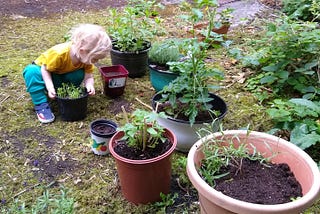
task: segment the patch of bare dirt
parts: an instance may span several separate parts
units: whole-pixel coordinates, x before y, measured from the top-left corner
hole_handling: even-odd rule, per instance
[[[282,7],[282,1],[280,0],[259,0],[261,3],[271,8],[276,9],[281,9]]]
[[[9,16],[13,15],[17,16],[34,17],[42,17],[54,15],[70,11],[80,11],[85,12],[91,10],[97,10],[104,9],[110,7],[120,7],[126,4],[127,0],[65,0],[63,1],[57,0],[7,0],[1,2],[0,12],[0,16],[8,15]]]

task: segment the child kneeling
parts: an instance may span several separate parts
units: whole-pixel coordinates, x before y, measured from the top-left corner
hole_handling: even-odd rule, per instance
[[[72,84],[78,87],[83,83],[89,95],[94,95],[95,93],[93,73],[94,65],[97,61],[106,57],[111,48],[111,40],[105,31],[101,26],[90,24],[83,24],[71,30],[71,41],[56,45],[52,47],[43,53],[31,64],[26,67],[23,72],[23,76],[25,80],[26,87],[31,97],[32,101],[35,106],[35,111],[40,122],[45,123],[49,123],[54,121],[55,117],[50,108],[48,101],[48,97],[52,99],[56,98],[56,92],[57,88],[61,87],[63,83]]]

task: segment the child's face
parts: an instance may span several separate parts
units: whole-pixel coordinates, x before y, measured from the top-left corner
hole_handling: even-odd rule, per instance
[[[99,55],[93,55],[93,56],[90,61],[91,61],[91,64],[97,63],[99,60],[105,58],[105,56]]]
[[[107,56],[100,54],[90,54],[92,55],[88,58],[89,51],[84,50],[79,52],[81,53],[80,57],[80,61],[85,64],[92,64],[96,63],[101,59],[105,58]]]

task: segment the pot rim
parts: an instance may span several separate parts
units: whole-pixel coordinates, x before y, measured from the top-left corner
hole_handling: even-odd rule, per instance
[[[228,109],[227,105],[223,99],[219,96],[215,94],[210,92],[209,94],[224,105],[224,107],[225,111],[220,114],[217,118],[211,118],[207,120],[203,121],[195,121],[194,124],[212,123],[213,121],[217,120],[221,120],[224,118],[228,111]],[[190,123],[188,119],[188,121],[186,120],[177,119],[169,116],[168,115],[166,119],[179,123],[191,124]],[[152,98],[152,109],[155,110],[156,103],[157,101],[155,100],[159,100],[161,93],[156,93]]]
[[[91,122],[90,125],[90,132],[95,135],[99,137],[104,137],[102,138],[109,137],[110,137],[115,134],[118,126],[117,125],[114,121],[105,119],[101,118],[103,119],[98,119]],[[102,134],[98,132],[94,131],[93,127],[99,124],[105,124],[106,126],[113,127],[114,129],[114,131],[106,134]]]
[[[174,151],[176,147],[177,143],[177,139],[174,133],[170,130],[166,128],[165,127],[165,132],[172,136],[172,145],[169,150],[164,153],[161,155],[150,159],[142,160],[136,160],[125,158],[117,154],[114,150],[113,146],[114,142],[122,137],[124,133],[123,131],[117,131],[112,137],[109,142],[109,150],[113,157],[116,158],[116,159],[129,164],[133,164],[140,165],[147,164],[151,163],[156,162],[172,154]]]
[[[225,135],[247,135],[248,131],[246,130],[228,130],[221,132],[217,132],[207,136],[197,141],[191,148],[188,154],[187,163],[187,173],[190,180],[197,190],[198,191],[207,198],[213,198],[217,201],[217,205],[226,208],[234,212],[246,210],[246,212],[252,211],[262,213],[268,213],[284,211],[298,209],[299,207],[305,208],[309,205],[311,205],[320,193],[320,173],[317,165],[309,155],[297,146],[285,140],[275,136],[266,133],[254,131],[250,131],[250,136],[257,137],[257,136],[268,139],[275,140],[280,147],[280,145],[288,147],[292,150],[295,150],[306,162],[309,166],[312,172],[314,179],[309,191],[305,194],[301,198],[294,201],[282,204],[268,205],[256,204],[235,199],[224,194],[218,191],[213,188],[202,179],[198,173],[194,161],[194,157],[196,153],[199,149],[203,143],[205,139],[211,139],[209,138]],[[227,200],[232,206],[225,204]],[[233,209],[229,209],[231,206]]]

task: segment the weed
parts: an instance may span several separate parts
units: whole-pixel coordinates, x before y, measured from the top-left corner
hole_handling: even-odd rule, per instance
[[[238,173],[241,173],[242,167],[242,162],[244,158],[252,160],[257,160],[261,163],[266,164],[270,158],[265,158],[258,152],[256,150],[254,146],[249,144],[252,147],[250,148],[245,144],[241,142],[237,135],[232,137],[232,138],[227,140],[223,137],[219,139],[214,138],[205,142],[203,145],[202,149],[205,158],[203,159],[199,168],[199,174],[207,183],[213,187],[215,186],[215,180],[223,177],[229,174],[227,173],[220,174],[220,169],[229,165],[233,165],[238,169]],[[238,147],[235,146],[235,143],[239,143]],[[249,152],[251,149],[253,152],[251,155]],[[248,131],[249,136],[250,131]]]

